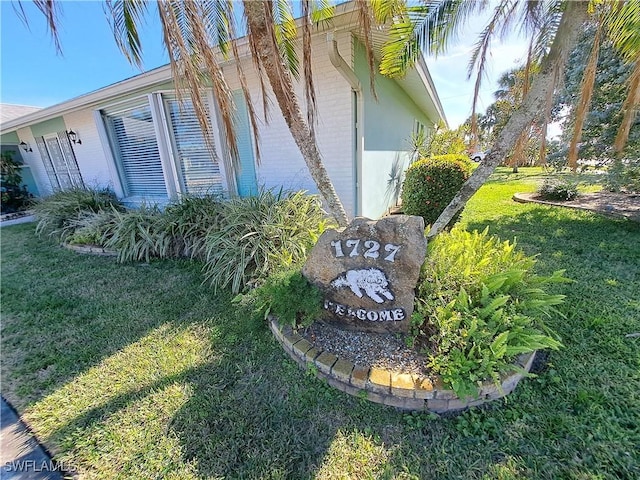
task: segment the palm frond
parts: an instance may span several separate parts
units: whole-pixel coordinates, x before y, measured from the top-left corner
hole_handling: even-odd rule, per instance
[[[498,35],[501,40],[511,34],[515,29],[515,25],[521,25],[521,20],[517,14],[520,4],[516,1],[504,1],[499,5],[503,5],[501,13],[502,18],[500,23],[500,27],[497,31]],[[526,2],[524,6],[529,5],[530,2]],[[521,10],[527,11],[527,8],[522,8]]]
[[[259,165],[261,158],[259,128],[257,115],[254,104],[252,100],[246,77],[242,65],[236,40],[235,22],[228,20],[234,18],[233,0],[228,0],[224,2],[214,2],[222,4],[225,11],[225,17],[228,21],[228,35],[231,40],[230,43],[233,56],[235,59],[235,66],[238,77],[245,102],[253,136],[256,156],[256,161]],[[268,108],[266,91],[263,78],[260,76],[260,84],[263,101],[263,111],[266,122]]]
[[[613,7],[609,9],[604,18],[609,39],[612,41],[616,49],[620,52],[627,63],[631,63],[637,60],[640,55],[640,2],[635,0],[624,2],[616,2]]]
[[[138,27],[145,16],[148,10],[147,0],[108,0],[105,5],[108,20],[117,45],[129,62],[139,68],[142,68],[142,47],[140,37],[138,31]]]
[[[302,0],[302,34],[303,56],[303,82],[306,105],[307,121],[312,138],[315,137],[316,109],[317,107],[314,81],[313,83],[312,60],[311,31],[311,6],[309,0]]]
[[[546,93],[544,112],[542,118],[541,135],[540,133],[541,141],[538,163],[542,165],[546,164],[547,146],[547,136],[548,126],[550,122],[551,112],[553,105],[554,89],[550,88]],[[553,72],[553,84],[557,86],[559,82],[559,66],[555,64]],[[533,50],[534,48],[534,39],[532,39],[530,45],[530,54],[533,60],[534,56]]]
[[[188,2],[180,3],[163,0],[158,3],[164,38],[168,50],[173,78],[176,83],[176,92],[179,100],[184,101],[184,93],[188,91],[194,111],[208,148],[213,156],[214,150],[205,91],[204,88],[210,83],[220,114],[222,127],[234,167],[240,165],[233,119],[234,106],[231,91],[226,81],[214,50],[210,44],[207,29],[208,21],[202,21],[207,11],[202,8],[204,4],[197,2]]]
[[[298,79],[300,73],[298,56],[296,52],[295,44],[297,37],[297,29],[291,5],[288,0],[276,0],[272,2],[274,27],[275,35],[281,54],[294,78]]]
[[[614,143],[614,150],[618,153],[622,152],[628,140],[631,127],[636,117],[640,112],[640,59],[638,59],[632,72],[628,80],[628,85],[627,96],[623,104],[621,109],[623,113],[623,119],[618,130]]]
[[[370,0],[369,4],[375,20],[379,24],[384,24],[390,20],[399,13],[403,12],[406,7],[406,1],[402,0]]]
[[[548,54],[551,45],[557,33],[562,15],[562,2],[558,1],[550,1],[542,4],[545,8],[544,13],[538,13],[538,20],[532,33],[534,41],[533,57],[537,64]]]
[[[235,38],[234,31],[233,2],[229,0],[225,1],[211,0],[201,2],[201,6],[203,15],[202,19],[209,37],[218,48],[225,59],[229,57],[229,47]]]
[[[583,126],[588,112],[595,83],[598,57],[602,32],[602,23],[598,21],[598,26],[596,30],[594,40],[588,62],[583,75],[580,91],[579,101],[576,109],[575,116],[574,132],[570,143],[567,160],[569,166],[574,172],[577,168],[578,152],[578,145],[581,139]]]
[[[484,73],[486,68],[487,56],[493,37],[505,23],[508,23],[513,16],[514,8],[514,0],[502,0],[495,8],[491,18],[481,33],[474,47],[469,63],[467,72],[469,79],[474,69],[478,72],[477,76],[480,78]]]
[[[377,97],[375,89],[375,78],[376,70],[373,45],[372,37],[373,21],[373,15],[370,4],[367,0],[356,0],[356,7],[361,35],[364,41],[365,51],[369,69],[370,89],[373,96],[377,101]]]
[[[474,93],[472,103],[472,110],[471,115],[472,121],[471,125],[472,149],[476,149],[477,133],[477,114],[476,116],[478,98],[483,78],[486,74],[487,54],[493,36],[501,24],[506,22],[509,15],[513,15],[513,9],[514,5],[512,0],[503,0],[494,10],[494,14],[481,33],[473,51],[468,66],[468,77],[470,77],[475,67],[477,71],[476,78],[474,85]]]
[[[382,58],[380,66],[381,73],[391,77],[401,77],[407,69],[411,67],[422,51],[430,54],[437,55],[444,52],[451,41],[455,39],[461,29],[472,15],[485,10],[489,2],[485,0],[476,1],[454,0],[427,0],[424,5],[406,7],[403,11],[396,12],[389,33],[389,39],[382,48]]]
[[[314,25],[320,25],[318,24],[326,25],[330,24],[333,18],[335,13],[335,9],[333,5],[330,0],[310,0],[311,10],[311,20]]]
[[[60,3],[53,0],[34,0],[35,5],[45,17],[47,23],[47,27],[50,32],[52,38],[57,52],[61,54],[62,50],[58,34],[58,27],[60,11]],[[26,16],[23,16],[25,22],[26,24]],[[20,8],[24,14],[21,4]]]

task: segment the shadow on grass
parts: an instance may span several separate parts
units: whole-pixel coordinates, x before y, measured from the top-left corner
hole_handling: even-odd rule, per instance
[[[579,212],[540,207],[491,221],[490,231],[504,239],[518,237],[518,244],[530,254],[545,252],[538,257],[541,274],[568,267],[576,283],[555,286],[567,295],[566,318],[552,318],[547,324],[561,333],[566,347],[551,356],[548,368],[537,378],[524,380],[508,399],[450,418],[407,414],[338,392],[303,370],[287,357],[263,323],[254,321],[231,305],[228,294],[215,297],[201,284],[198,272],[183,264],[169,262],[147,266],[119,266],[109,260],[78,256],[28,239],[27,232],[8,238],[28,245],[10,247],[15,285],[5,287],[5,236],[3,231],[3,301],[8,294],[13,317],[7,327],[10,352],[24,348],[30,364],[14,370],[31,385],[26,396],[30,408],[47,400],[66,415],[62,421],[42,412],[41,428],[64,460],[71,460],[96,477],[109,478],[524,478],[636,478],[640,473],[637,453],[639,410],[637,393],[640,356],[637,344],[624,336],[638,326],[640,279],[640,226]],[[184,358],[165,360],[181,365],[171,374],[168,367],[101,398],[99,389],[118,388],[126,379],[95,377],[95,389],[78,378],[90,375],[93,366],[119,360],[126,368],[128,352],[142,342],[150,356],[141,358],[139,370],[151,369],[164,353],[163,343],[181,344]],[[19,290],[35,283],[33,299],[18,299]],[[71,402],[85,398],[91,404],[66,414]],[[40,369],[44,364],[55,366],[47,384]],[[18,338],[25,332],[37,336],[39,343]],[[483,229],[488,223],[474,222],[468,227]],[[64,282],[53,281],[67,272]],[[108,370],[118,374],[117,363]],[[77,314],[76,322],[64,319]],[[84,295],[73,293],[87,287]]]
[[[186,386],[189,393],[185,402],[172,412],[168,430],[163,435],[178,438],[160,464],[155,464],[151,455],[141,457],[145,471],[153,477],[167,470],[185,479],[184,465],[191,465],[194,470],[188,472],[199,478],[309,478],[328,469],[326,474],[334,477],[352,467],[360,479],[390,468],[395,449],[404,449],[402,434],[402,414],[338,392],[302,370],[287,357],[265,327],[248,331],[230,323],[221,327],[224,348],[217,339],[211,347],[219,354],[218,361],[204,364],[172,376],[166,376],[151,384],[117,395],[58,426],[47,437],[55,445],[68,445],[76,462],[92,456],[106,457],[106,452],[117,447],[116,436],[127,445],[119,454],[136,459],[138,451],[149,447],[137,443],[138,432],[127,432],[131,419],[114,431],[110,425],[113,418],[138,408],[152,397],[174,386]],[[129,460],[117,468],[121,474],[136,475]],[[147,428],[144,424],[133,426],[137,431]]]
[[[640,224],[624,219],[617,220],[594,213],[565,209],[561,207],[538,206],[515,215],[499,217],[485,222],[469,222],[464,226],[470,230],[482,230],[488,227],[491,234],[496,235],[504,240],[516,238],[518,245],[531,255],[538,255],[538,263],[546,269],[566,268],[567,263],[581,269],[585,264],[589,266],[618,260],[624,262],[640,260]],[[596,275],[608,271],[608,268],[592,272]]]
[[[33,224],[2,228],[2,345],[3,391],[14,405],[22,410],[46,396],[60,386],[78,376],[167,323],[186,325],[207,317],[228,301],[228,295],[213,296],[202,283],[199,267],[187,262],[156,262],[149,264],[117,264],[115,259],[78,254],[67,250],[46,239],[36,238]]]

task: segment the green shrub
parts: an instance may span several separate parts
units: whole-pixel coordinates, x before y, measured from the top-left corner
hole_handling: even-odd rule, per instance
[[[546,179],[538,189],[537,192],[542,199],[547,200],[553,200],[566,201],[575,199],[578,195],[577,183],[562,179]]]
[[[450,154],[433,157],[417,161],[408,168],[406,174],[402,189],[402,202],[404,214],[423,216],[426,225],[431,225],[454,197],[468,178],[471,166],[469,160],[463,155]]]
[[[233,199],[224,203],[221,229],[209,231],[205,241],[206,261],[203,269],[206,278],[216,289],[231,286],[233,293],[238,293],[248,282],[260,280],[279,270],[301,263],[306,257],[308,251],[315,243],[320,235],[329,225],[317,197],[307,195],[303,192],[289,193],[267,191],[263,190],[255,196]]]
[[[319,289],[313,285],[304,277],[299,269],[288,269],[269,276],[263,284],[243,295],[239,295],[234,301],[250,312],[254,316],[264,319],[273,314],[283,324],[287,324],[294,327],[308,325],[319,318],[321,311],[322,295]]]
[[[12,152],[8,151],[0,154],[0,211],[3,213],[11,213],[23,210],[30,206],[33,196],[27,191],[26,186],[22,184],[21,167],[19,163],[13,159]]]
[[[166,231],[163,219],[163,214],[157,206],[143,206],[139,208],[120,212],[113,210],[114,215],[113,226],[108,233],[104,245],[117,251],[119,262],[145,261],[149,262],[151,258],[167,258],[172,256],[172,240]]]
[[[611,192],[617,192],[640,193],[640,158],[635,159],[614,160],[608,168],[604,183],[604,189]]]
[[[74,233],[76,221],[87,213],[96,213],[102,211],[110,211],[114,209],[121,212],[125,209],[110,189],[96,189],[75,187],[70,189],[59,191],[36,201],[34,205],[34,213],[38,222],[36,228],[36,234],[46,234],[63,241]]]
[[[561,345],[552,332],[543,325],[541,316],[560,313],[554,308],[563,301],[564,296],[547,294],[543,288],[547,284],[568,281],[560,270],[549,277],[538,276],[531,272],[536,261],[515,249],[515,243],[503,242],[488,235],[487,231],[470,233],[455,227],[452,231],[441,234],[429,244],[429,252],[421,273],[415,312],[412,318],[412,340],[420,348],[425,349],[429,359],[429,365],[459,397],[477,396],[477,385],[488,378],[498,383],[501,374],[514,369],[514,356],[544,348],[558,349]]]
[[[79,245],[92,245],[105,246],[106,242],[111,235],[116,225],[116,214],[113,210],[101,210],[97,212],[88,211],[82,212],[76,218],[69,221],[69,230],[74,231],[66,239],[67,243]]]
[[[184,196],[178,201],[170,204],[165,208],[163,218],[165,231],[172,237],[173,247],[177,256],[204,259],[204,249],[206,236],[219,230],[222,223],[224,205],[222,197],[215,195],[206,195],[201,197],[197,196]]]

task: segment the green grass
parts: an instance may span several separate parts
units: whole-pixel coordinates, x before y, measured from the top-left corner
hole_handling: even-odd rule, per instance
[[[538,273],[547,274],[564,267],[574,283],[554,287],[568,296],[562,308],[567,317],[549,319],[548,325],[561,334],[565,348],[552,354],[537,378],[524,380],[510,397],[453,417],[404,413],[338,392],[295,365],[276,343],[266,326],[243,317],[231,303],[231,294],[214,295],[202,281],[199,267],[185,262],[166,261],[120,266],[113,259],[78,255],[35,236],[33,224],[2,228],[2,393],[15,405],[39,437],[65,465],[74,465],[82,478],[130,478],[393,479],[453,478],[478,479],[640,479],[640,339],[625,336],[640,331],[640,224],[557,207],[514,203],[510,197],[517,191],[534,191],[544,174],[524,168],[516,176],[503,169],[472,200],[461,219],[468,228],[488,229],[505,240],[517,237],[519,247],[538,256]]]

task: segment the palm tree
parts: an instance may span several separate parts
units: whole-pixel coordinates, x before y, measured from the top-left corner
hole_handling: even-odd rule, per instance
[[[541,113],[547,118],[552,96],[562,72],[568,53],[575,45],[583,24],[589,19],[592,2],[565,0],[534,1],[500,0],[494,8],[492,17],[480,35],[469,68],[469,76],[475,70],[477,74],[472,112],[472,135],[477,131],[476,104],[492,38],[518,27],[530,33],[534,64],[541,65],[521,106],[514,113],[498,136],[490,153],[433,225],[427,236],[433,237],[449,224],[453,218],[513,148],[521,134]],[[252,56],[258,69],[265,73],[282,113],[320,191],[339,224],[346,225],[347,217],[321,161],[313,129],[315,99],[311,69],[310,29],[313,20],[329,20],[332,10],[325,0],[302,0],[303,82],[307,107],[307,119],[303,117],[293,87],[292,75],[297,76],[298,63],[292,41],[298,36],[287,0],[243,0],[243,11],[248,27],[247,34]],[[158,7],[176,85],[188,91],[203,130],[208,131],[205,105],[201,88],[207,80],[200,72],[206,71],[213,87],[232,157],[237,158],[232,117],[234,105],[220,66],[220,54],[225,59],[230,53],[238,59],[232,0],[203,0],[182,2],[159,0]],[[356,0],[356,17],[361,28],[371,72],[374,66],[371,32],[375,23],[390,23],[391,38],[383,48],[380,73],[392,77],[402,76],[423,50],[436,55],[445,51],[466,20],[491,6],[487,0],[425,0],[419,5],[400,0]],[[624,127],[631,124],[640,102],[640,28],[640,1],[604,0],[607,14],[600,17],[614,43],[636,66],[629,85],[629,96],[623,107],[625,116],[616,144],[624,146],[626,140]],[[114,33],[119,46],[132,63],[140,63],[141,47],[137,29],[148,10],[148,0],[107,0]],[[46,17],[57,45],[57,3],[53,0],[34,0]],[[237,60],[238,73],[249,109],[250,121],[257,136],[256,115],[240,65]],[[217,41],[219,56],[211,48],[211,38]]]
[[[325,0],[302,0],[302,75],[299,71],[299,60],[294,46],[298,35],[290,3],[286,0],[243,0],[242,5],[247,28],[247,40],[254,63],[260,74],[264,114],[267,119],[268,94],[262,79],[264,73],[291,133],[330,212],[341,226],[347,225],[347,215],[324,166],[315,136],[315,95],[311,65],[311,31],[313,24],[329,20],[333,14],[333,7]],[[222,122],[222,130],[228,144],[234,166],[238,165],[238,153],[234,125],[234,106],[232,93],[223,73],[221,63],[231,57],[235,59],[236,70],[248,109],[251,126],[258,146],[257,115],[241,65],[232,0],[208,0],[186,1],[158,0],[156,10],[161,22],[164,43],[168,51],[173,78],[179,98],[189,96],[205,138],[211,139],[207,114],[205,87],[212,88]],[[132,64],[141,66],[142,47],[138,31],[147,16],[153,13],[148,0],[107,0],[105,8],[118,46]],[[364,26],[364,38],[370,65],[373,66],[373,50],[370,33],[375,21],[368,2],[356,1],[357,20]],[[53,0],[33,0],[46,19],[56,47],[61,49],[57,34],[60,3]],[[294,78],[303,82],[307,110],[305,119],[294,89]]]
[[[640,4],[639,0],[621,1],[607,0],[600,6],[587,1],[560,0],[544,2],[529,2],[513,0],[500,0],[495,7],[492,16],[480,36],[469,66],[469,76],[474,70],[478,73],[475,86],[476,99],[486,64],[490,43],[493,37],[518,27],[529,33],[534,63],[540,65],[520,108],[515,111],[496,139],[489,154],[432,226],[427,236],[431,238],[444,229],[471,197],[486,181],[509,151],[513,149],[521,134],[542,113],[546,119],[551,105],[550,98],[556,88],[569,52],[576,44],[584,23],[591,18],[590,12],[593,7],[604,8],[608,13],[598,18],[619,47],[634,61],[640,63]],[[400,76],[411,65],[420,49],[436,55],[445,51],[450,41],[470,17],[490,7],[489,2],[468,0],[446,0],[436,1],[424,0],[423,5],[407,7],[396,12],[391,30],[391,38],[384,48],[381,70],[391,76]],[[640,66],[630,80],[628,101],[625,105],[625,113],[633,118],[640,100],[637,87],[640,81]],[[475,99],[472,108],[472,135],[476,128]],[[621,128],[621,138],[625,135]]]

